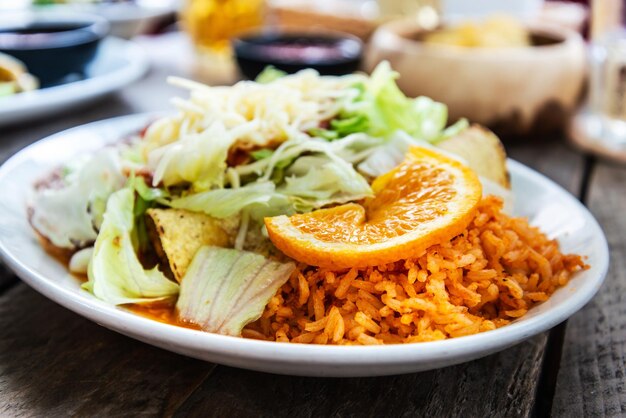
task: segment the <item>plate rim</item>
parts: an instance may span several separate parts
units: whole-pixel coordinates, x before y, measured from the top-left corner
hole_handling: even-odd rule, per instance
[[[35,119],[48,114],[56,113],[58,107],[64,105],[72,105],[113,92],[141,78],[148,71],[149,63],[147,55],[135,42],[112,36],[107,36],[101,43],[112,45],[107,53],[109,57],[114,54],[125,56],[127,64],[113,71],[80,80],[15,95],[15,97],[0,100],[0,126],[12,125],[13,121],[5,118],[24,112],[32,112],[37,114],[31,118]],[[31,119],[30,117],[19,118],[18,123]],[[38,113],[44,108],[51,108],[50,112]],[[103,49],[101,44],[97,54],[102,54]],[[73,93],[66,96],[68,92]]]
[[[542,174],[516,161],[508,159],[509,171],[540,181],[570,201],[589,223],[589,227],[595,230],[593,236],[599,238],[603,248],[599,252],[599,260],[592,268],[598,273],[590,280],[577,287],[569,301],[528,319],[493,330],[472,335],[431,342],[374,346],[344,346],[299,344],[263,341],[213,334],[158,322],[112,305],[68,288],[38,273],[8,250],[5,243],[6,237],[0,236],[0,257],[24,282],[52,301],[104,327],[142,341],[182,354],[206,360],[206,356],[234,359],[217,363],[241,365],[242,361],[262,361],[283,363],[285,370],[305,364],[348,369],[375,364],[379,368],[439,360],[444,356],[448,358],[446,365],[458,363],[501,350],[547,330],[562,322],[579,310],[591,300],[603,283],[607,275],[609,264],[609,247],[604,233],[595,218],[584,205],[563,188]],[[23,162],[28,160],[32,150],[44,143],[59,140],[72,131],[96,128],[100,125],[119,124],[122,120],[131,124],[149,121],[156,114],[151,112],[106,119],[81,125],[44,138],[22,149],[7,160],[0,168],[0,184],[5,182],[8,175]],[[332,372],[295,372],[291,370],[285,374],[337,376],[371,376],[399,373],[395,372],[374,371],[362,373],[338,371],[336,375]],[[276,372],[277,367],[248,365],[242,366],[251,369]],[[199,349],[205,356],[197,355]]]

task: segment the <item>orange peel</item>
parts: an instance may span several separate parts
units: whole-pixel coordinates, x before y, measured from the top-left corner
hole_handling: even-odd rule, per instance
[[[428,247],[445,242],[462,233],[472,220],[482,195],[482,188],[478,177],[471,169],[460,162],[430,149],[415,147],[409,150],[405,159],[398,167],[376,179],[371,185],[375,195],[359,203],[351,203],[302,214],[264,218],[270,239],[278,249],[293,259],[311,265],[334,269],[382,265],[404,259],[420,256]]]

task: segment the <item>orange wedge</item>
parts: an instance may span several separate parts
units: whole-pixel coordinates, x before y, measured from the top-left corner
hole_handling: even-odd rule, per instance
[[[352,203],[288,217],[283,215],[264,219],[271,240],[282,252],[296,260],[312,265],[337,269],[380,265],[418,256],[430,246],[448,241],[465,230],[471,221],[482,195],[481,184],[476,174],[462,163],[431,150],[417,147],[409,151],[404,162],[388,173],[377,178],[371,186],[376,196],[366,199],[362,204]]]

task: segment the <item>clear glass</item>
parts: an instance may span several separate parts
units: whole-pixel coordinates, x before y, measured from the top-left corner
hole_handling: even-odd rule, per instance
[[[590,90],[589,95],[590,111],[599,118],[602,125],[602,134],[603,140],[610,141],[622,145],[626,145],[626,30],[622,28],[605,33],[593,42],[590,50],[591,60]]]

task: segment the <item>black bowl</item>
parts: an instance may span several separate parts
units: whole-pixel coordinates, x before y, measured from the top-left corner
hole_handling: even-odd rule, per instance
[[[109,24],[105,19],[95,16],[84,14],[45,12],[6,14],[0,15],[0,52],[13,56],[25,64],[29,72],[38,78],[42,87],[46,87],[60,83],[70,75],[84,76],[87,65],[92,61],[96,54],[99,42],[109,32]]]
[[[270,65],[278,69],[291,74],[306,68],[313,68],[323,75],[343,75],[357,71],[360,65],[363,49],[363,44],[359,39],[349,34],[337,33],[289,32],[262,32],[246,35],[233,39],[232,44],[238,65],[243,75],[249,79],[254,79],[265,68]]]

